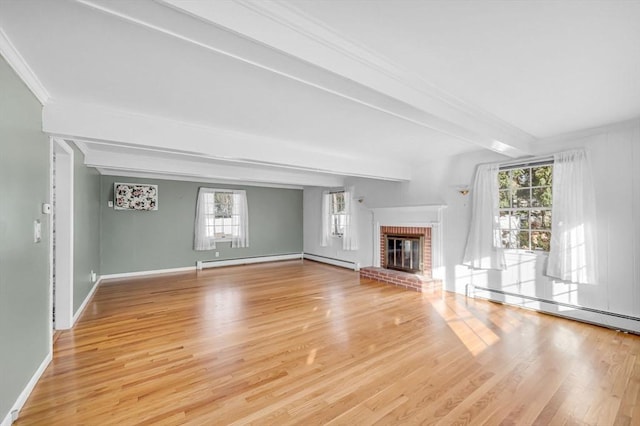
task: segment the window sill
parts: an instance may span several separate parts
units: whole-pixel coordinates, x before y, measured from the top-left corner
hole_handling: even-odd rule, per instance
[[[232,239],[235,237],[227,237],[225,238],[216,238],[212,240],[216,243],[223,242],[232,242]]]
[[[512,256],[521,255],[533,257],[548,257],[549,253],[550,252],[542,251],[532,250],[512,249],[504,249],[505,256],[506,255],[510,255]]]

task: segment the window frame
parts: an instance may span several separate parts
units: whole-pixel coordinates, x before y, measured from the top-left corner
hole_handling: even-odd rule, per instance
[[[333,191],[329,192],[330,197],[329,216],[329,220],[331,228],[331,237],[342,238],[344,234],[344,229],[346,222],[346,209],[345,196],[346,190],[341,190],[337,191]],[[342,207],[341,211],[337,212],[335,210],[336,196],[342,195]],[[342,227],[342,232],[339,232],[340,225]],[[342,220],[342,225],[339,224]]]
[[[213,225],[205,224],[206,237],[213,240],[215,242],[232,242],[233,238],[238,238],[240,234],[240,225],[233,225],[234,207],[234,190],[216,189],[214,187],[213,191],[205,194],[205,202],[207,205],[205,208],[205,221],[212,219]],[[228,216],[216,216],[217,212],[216,203],[216,194],[230,194],[231,204],[230,212]],[[221,226],[223,231],[227,227],[231,227],[235,233],[229,234],[224,233],[222,236],[216,236],[218,226]],[[213,213],[206,212],[210,206],[210,202],[206,198],[210,197],[213,197]],[[218,221],[225,219],[231,221],[231,224],[224,224],[218,225]],[[212,227],[213,231],[213,235],[210,235],[209,231]]]
[[[553,204],[553,182],[554,160],[541,160],[528,163],[523,163],[501,166],[498,173],[498,204],[497,208],[498,216],[498,232],[501,243],[506,253],[548,255],[550,247],[550,243],[553,231],[552,226]],[[551,171],[548,183],[534,186],[534,169],[542,167],[550,167]],[[511,184],[514,170],[528,170],[528,185],[521,184],[515,187]],[[528,248],[508,247],[505,243],[505,232],[513,235],[507,235],[507,239],[519,245],[520,233],[525,231],[528,235]],[[534,195],[536,190],[545,190],[549,189],[549,198],[548,205],[534,205],[534,201],[539,198]],[[536,231],[540,235],[549,235],[545,244],[549,249],[533,248],[534,244],[533,238]],[[516,195],[517,190],[529,190],[529,198],[519,198],[527,201],[527,206],[519,206],[514,203],[519,199]],[[527,212],[527,228],[522,227],[518,224],[514,226],[512,218],[518,218],[522,212]],[[501,186],[500,181],[500,174],[508,171],[507,187]],[[503,193],[507,193],[508,207],[502,207]],[[534,226],[533,212],[538,212],[539,226]],[[505,228],[503,218],[508,218]]]

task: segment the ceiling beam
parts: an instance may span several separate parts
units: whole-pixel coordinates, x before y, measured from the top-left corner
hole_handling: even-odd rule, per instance
[[[370,52],[352,44],[334,33],[278,3],[272,2],[208,2],[185,0],[161,0],[147,3],[145,8],[139,8],[139,2],[111,2],[103,0],[75,0],[81,4],[122,20],[170,36],[199,47],[238,60],[412,123],[512,157],[530,155],[532,136],[488,114],[436,89],[414,75],[401,69]]]
[[[306,186],[337,187],[345,185],[341,176],[303,172],[279,168],[232,164],[198,158],[182,154],[172,154],[127,147],[99,144],[83,141],[73,141],[83,151],[85,165],[96,168],[103,174],[139,177],[142,175],[174,180],[179,177],[186,180],[214,182],[240,183],[258,186],[299,188]]]
[[[226,2],[204,2],[196,0],[157,0],[161,3],[216,25],[233,31],[339,75],[373,90],[375,94],[364,92],[354,93],[341,87],[332,87],[325,82],[319,84],[327,90],[334,90],[345,97],[411,122],[464,140],[511,157],[517,157],[531,154],[533,136],[487,112],[439,89],[411,71],[404,69],[370,49],[352,42],[332,28],[305,15],[284,2],[252,0],[238,0]]]
[[[410,171],[404,165],[390,159],[370,158],[364,153],[358,157],[346,156],[320,148],[313,148],[291,141],[189,123],[84,104],[54,102],[43,107],[43,130],[48,133],[72,139],[107,143],[146,150],[150,153],[156,151],[201,157],[207,160],[239,165],[251,165],[257,167],[272,167],[296,171],[344,176],[353,176],[394,181],[406,181],[410,179]]]

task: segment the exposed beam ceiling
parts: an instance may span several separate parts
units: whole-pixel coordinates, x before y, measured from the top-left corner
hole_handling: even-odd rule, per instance
[[[640,2],[553,3],[527,2],[414,2],[373,0],[364,7],[362,2],[227,0],[208,2],[193,0],[139,0],[132,2],[101,0],[5,0],[0,3],[0,52],[44,104],[44,131],[81,142],[89,164],[106,173],[172,176],[197,180],[226,179],[258,184],[337,186],[347,176],[403,181],[430,162],[464,152],[491,150],[513,158],[530,154],[538,137],[640,116],[640,86],[632,71],[640,68],[640,53],[625,47],[640,39]],[[544,89],[558,87],[558,81],[569,95],[560,98]],[[537,95],[555,103],[540,106]],[[592,38],[588,28],[597,29],[598,38]],[[586,80],[598,78],[592,88]]]

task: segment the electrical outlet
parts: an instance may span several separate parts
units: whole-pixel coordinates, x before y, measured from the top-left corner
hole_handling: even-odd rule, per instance
[[[92,269],[90,273],[91,282],[94,283],[95,283],[97,279],[97,275]]]
[[[219,256],[219,252],[215,252],[215,257],[218,258]]]

